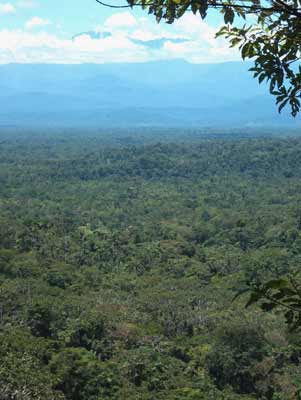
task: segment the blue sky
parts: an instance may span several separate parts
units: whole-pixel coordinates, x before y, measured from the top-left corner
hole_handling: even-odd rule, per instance
[[[227,44],[223,39],[215,40],[214,35],[223,20],[214,13],[204,22],[198,17],[188,14],[171,26],[164,23],[157,24],[153,17],[138,9],[114,10],[100,6],[95,0],[0,0],[0,63],[18,62],[23,63],[77,63],[140,62],[171,59],[182,59],[195,63],[218,62],[234,60],[238,58],[237,52],[228,48]],[[108,0],[113,4],[125,4],[125,0]]]

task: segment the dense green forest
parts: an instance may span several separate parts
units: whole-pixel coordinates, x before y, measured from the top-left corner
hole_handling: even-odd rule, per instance
[[[256,304],[246,309],[247,295],[233,299],[238,290],[247,283],[260,282],[298,272],[301,262],[301,138],[253,137],[222,135],[165,134],[136,135],[127,132],[123,135],[0,133],[0,400],[252,400],[292,400],[301,398],[301,332],[289,330],[281,310],[265,313]]]

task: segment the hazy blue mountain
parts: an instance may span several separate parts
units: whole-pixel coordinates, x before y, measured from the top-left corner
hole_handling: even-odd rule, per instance
[[[77,34],[73,36],[73,40],[81,36],[89,36],[90,38],[95,40],[100,39],[108,38],[112,36],[113,35],[109,32],[105,32],[89,31],[85,31],[87,32],[82,32]]]
[[[131,39],[133,43],[145,46],[151,49],[161,49],[164,45],[166,42],[177,43],[184,43],[188,41],[188,39],[182,38],[171,38],[165,37],[167,38],[162,38],[150,40],[143,40],[135,39]]]
[[[0,125],[19,125],[26,126],[37,125],[100,126],[200,126],[227,127],[273,125],[281,124],[295,126],[300,123],[300,118],[293,120],[286,111],[279,117],[272,98],[264,85],[259,86],[248,70],[249,64],[238,62],[219,64],[192,64],[182,61],[163,61],[138,64],[104,64],[100,65],[90,64],[73,65],[13,64],[0,66]]]

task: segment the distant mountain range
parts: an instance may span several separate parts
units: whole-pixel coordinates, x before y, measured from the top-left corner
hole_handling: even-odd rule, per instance
[[[301,124],[301,118],[292,119],[287,110],[279,116],[274,103],[274,98],[270,96],[266,85],[259,85],[248,70],[249,63],[235,62],[220,64],[192,64],[182,61],[163,61],[138,64],[86,64],[76,65],[34,64],[12,64],[0,66],[0,126],[58,126],[79,127],[83,126],[96,127],[169,126],[186,127],[253,127],[286,125],[295,127]]]

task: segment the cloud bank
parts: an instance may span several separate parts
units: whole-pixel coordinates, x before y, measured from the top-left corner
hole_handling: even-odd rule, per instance
[[[218,29],[211,26],[192,14],[187,14],[177,21],[170,27],[163,24],[158,24],[145,17],[137,18],[129,12],[112,14],[102,25],[90,31],[77,34],[70,38],[63,38],[49,26],[52,22],[35,16],[25,23],[25,29],[16,30],[0,29],[0,63],[16,62],[21,63],[92,63],[127,62],[142,62],[160,60],[182,59],[194,63],[206,63],[227,61],[239,59],[236,51],[229,48],[227,43],[222,39],[215,39],[215,33]]]

